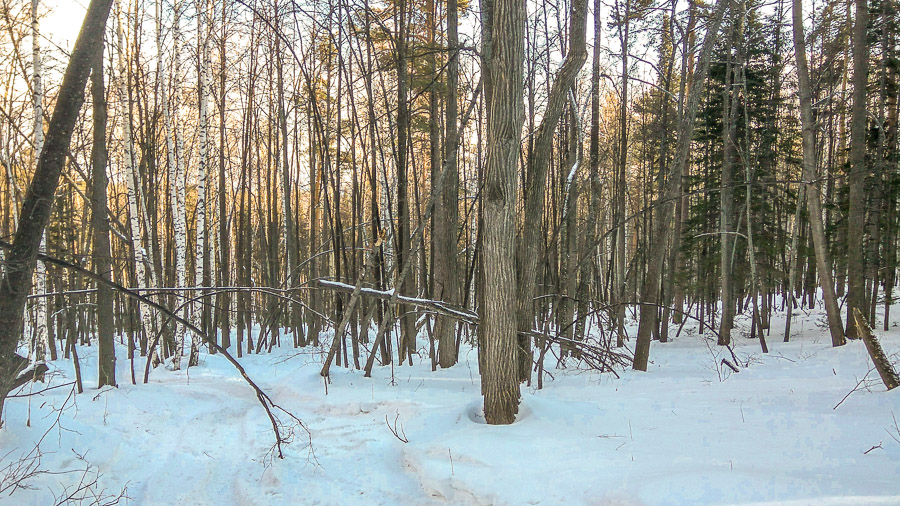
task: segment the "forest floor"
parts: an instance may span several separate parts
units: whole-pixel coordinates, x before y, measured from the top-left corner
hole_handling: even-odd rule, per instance
[[[96,389],[96,347],[78,347],[86,392],[77,396],[65,385],[34,396],[7,400],[0,440],[0,504],[47,504],[86,496],[84,504],[125,494],[120,504],[516,504],[900,504],[900,389],[886,393],[860,341],[832,349],[820,313],[798,313],[791,343],[782,343],[783,318],[773,318],[768,354],[761,353],[758,341],[747,339],[748,321],[739,317],[734,349],[743,366],[735,374],[720,362],[732,355],[690,324],[670,344],[653,343],[649,372],[620,371],[620,379],[580,367],[572,360],[562,369],[550,355],[543,390],[523,386],[520,415],[510,427],[483,424],[476,351],[464,346],[458,366],[432,373],[425,350],[414,367],[376,369],[370,380],[362,372],[334,367],[327,391],[319,374],[322,351],[283,349],[240,359],[249,374],[276,402],[302,419],[311,432],[311,442],[300,428],[281,459],[273,458],[271,425],[251,389],[221,356],[202,355],[201,366],[175,372],[160,367],[151,373],[149,384],[131,385],[129,364],[120,352],[117,388]],[[74,374],[71,360],[52,363],[48,383],[25,387],[20,393],[72,382]],[[900,328],[876,333],[896,365],[900,356]],[[19,488],[9,486],[24,475]]]

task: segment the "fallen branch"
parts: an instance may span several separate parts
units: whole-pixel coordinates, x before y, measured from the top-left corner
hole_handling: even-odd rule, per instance
[[[728,360],[724,358],[723,358],[721,362],[725,365],[729,367],[733,372],[738,373],[741,371],[733,364]]]
[[[854,308],[854,316],[857,328],[875,367],[888,391],[900,385],[900,378],[885,354],[878,340],[872,333],[868,323],[858,308]]]
[[[310,449],[312,453],[311,434],[308,428],[299,418],[275,403],[271,399],[249,376],[241,365],[226,349],[222,347],[192,323],[171,311],[166,307],[115,282],[106,279],[95,273],[75,264],[40,253],[36,257],[41,261],[74,271],[96,282],[101,283],[133,299],[150,306],[182,324],[191,331],[204,338],[207,347],[213,349],[227,359],[239,373],[245,381],[254,391],[259,402],[265,411],[271,423],[276,442],[275,444],[279,458],[283,459],[282,443],[290,443],[290,437],[283,437],[279,427],[280,422],[273,412],[273,408],[283,413],[295,421],[307,434]],[[12,248],[10,243],[0,240],[0,247],[7,249]]]
[[[857,382],[856,386],[843,397],[840,402],[836,404],[832,409],[835,410],[853,393],[859,390],[861,385],[868,379],[868,375],[875,369],[873,368],[868,371],[864,377]]]
[[[883,449],[881,441],[878,445],[875,445],[873,446],[869,449],[864,452],[863,451],[863,455],[866,455],[876,449]]]
[[[438,300],[411,297],[395,294],[394,290],[384,291],[341,283],[328,280],[318,280],[319,287],[352,294],[356,292],[360,295],[389,301],[395,298],[396,303],[410,305],[429,310],[435,313],[453,318],[471,324],[477,323],[478,318],[477,314],[468,310],[454,306]]]

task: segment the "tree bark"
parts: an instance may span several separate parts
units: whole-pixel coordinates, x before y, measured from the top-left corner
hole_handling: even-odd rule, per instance
[[[882,348],[879,342],[871,332],[871,329],[859,309],[854,310],[854,317],[856,321],[856,326],[876,369],[887,389],[890,390],[900,385],[900,378]]]
[[[105,280],[111,281],[111,255],[110,250],[106,168],[108,161],[108,155],[106,142],[107,108],[103,75],[103,55],[102,48],[96,52],[93,64],[91,79],[91,92],[93,104],[93,141],[91,158],[92,162],[92,184],[91,201],[93,234],[92,241],[92,259],[94,271]],[[103,283],[97,283],[96,311],[98,346],[98,388],[108,385],[116,387],[115,355],[112,288]]]
[[[458,7],[457,0],[447,0],[447,40],[449,59],[447,69],[446,127],[444,158],[444,163],[448,169],[444,177],[442,193],[436,204],[434,215],[435,225],[434,297],[457,306],[460,302],[459,267],[457,257],[457,242],[459,211],[459,175],[457,145],[458,129],[458,75],[459,71],[458,40]],[[438,346],[438,362],[443,369],[457,363],[456,333],[456,322],[452,319],[439,317],[436,321],[434,333]]]
[[[740,42],[742,31],[738,25],[741,19],[733,15],[734,20],[730,29],[731,35],[728,47],[739,46],[733,61],[733,54],[730,48],[726,64],[725,85],[723,92],[723,159],[721,175],[720,206],[720,272],[722,311],[721,315],[718,340],[718,345],[730,345],[731,335],[735,313],[733,263],[734,237],[732,228],[732,220],[734,213],[734,162],[736,147],[736,131],[738,100],[736,84],[737,71],[735,67],[740,64]]]
[[[545,198],[547,175],[553,150],[553,137],[567,102],[567,95],[587,57],[585,40],[587,0],[573,0],[569,32],[569,51],[551,86],[545,111],[536,135],[532,155],[527,162],[525,189],[525,207],[522,233],[519,237],[517,256],[517,285],[518,289],[517,306],[517,328],[519,332],[517,339],[519,358],[518,372],[520,381],[527,381],[530,375],[532,361],[530,335],[534,322],[534,299],[539,260],[542,256],[539,248],[543,243],[542,235],[545,231],[541,225]]]
[[[100,50],[102,37],[112,0],[91,0],[82,27],[71,54],[48,128],[45,145],[41,153],[36,170],[23,202],[13,244],[8,256],[6,272],[0,284],[0,399],[4,399],[17,375],[20,364],[15,359],[15,351],[19,338],[26,298],[31,288],[31,281],[42,236],[49,219],[55,194],[68,151],[75,124],[84,101],[84,90],[96,52]]]
[[[397,93],[398,106],[397,117],[397,214],[398,218],[397,235],[395,239],[396,265],[403,265],[405,258],[413,253],[410,248],[410,214],[408,198],[408,133],[410,117],[408,99],[407,24],[407,0],[401,0],[398,5],[398,29],[396,37]],[[415,314],[408,314],[409,308],[401,305],[398,310],[400,317],[400,338],[399,361],[401,365],[408,359],[411,366],[416,347]],[[413,296],[413,280],[403,279],[397,287],[401,295]]]
[[[198,139],[197,183],[195,265],[194,286],[207,286],[207,267],[209,260],[206,231],[207,201],[207,178],[209,162],[208,135],[208,100],[209,90],[208,73],[209,63],[208,42],[209,38],[208,23],[208,0],[200,0],[198,4],[198,35],[200,39],[200,48],[198,76],[199,86]],[[201,303],[193,308],[193,325],[208,334],[207,304]],[[199,349],[201,345],[201,336],[192,333],[192,341],[188,365],[195,366],[199,364]]]
[[[849,194],[849,208],[847,236],[847,263],[848,279],[847,304],[847,336],[851,338],[859,338],[852,310],[866,311],[865,274],[863,263],[866,197],[865,186],[867,172],[865,159],[866,141],[866,91],[868,67],[867,29],[868,21],[867,0],[855,0],[856,17],[853,35],[853,95],[851,116]]]
[[[524,121],[523,100],[524,84],[524,26],[527,6],[523,0],[494,0],[492,13],[493,35],[489,71],[493,89],[488,124],[487,158],[485,167],[483,260],[484,276],[484,307],[480,307],[481,328],[485,350],[482,376],[485,418],[488,424],[511,424],[518,410],[519,384],[517,371],[516,314],[509,310],[516,305],[515,234],[516,218],[517,173],[521,131]]]
[[[43,122],[43,87],[42,78],[43,70],[40,48],[40,29],[38,12],[39,0],[32,0],[32,13],[33,72],[34,150],[36,162],[43,148],[44,141]],[[46,345],[50,337],[48,325],[48,300],[45,296],[36,300],[34,317],[35,321],[35,333],[33,345],[34,359],[37,363],[44,362]],[[36,265],[35,286],[35,293],[46,293],[46,268],[41,262]],[[41,250],[46,250],[46,232],[41,239]]]

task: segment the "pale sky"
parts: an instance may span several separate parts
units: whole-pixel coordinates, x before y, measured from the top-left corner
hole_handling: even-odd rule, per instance
[[[43,20],[41,28],[46,37],[59,46],[66,49],[71,49],[76,39],[86,11],[88,0],[42,0],[43,7],[50,9],[48,16]]]

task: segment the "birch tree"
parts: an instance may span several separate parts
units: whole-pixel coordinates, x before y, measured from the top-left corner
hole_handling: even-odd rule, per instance
[[[138,290],[155,287],[154,264],[152,260],[152,249],[144,246],[141,224],[143,201],[140,195],[141,181],[139,170],[137,166],[131,124],[131,113],[130,96],[127,91],[127,69],[125,55],[125,43],[123,25],[127,15],[121,8],[121,0],[116,0],[117,21],[116,25],[118,73],[117,82],[117,90],[122,139],[125,150],[123,155],[125,178],[127,193],[128,220],[131,236],[131,252],[137,286]],[[155,335],[155,321],[151,311],[135,304],[134,308],[139,319],[146,340]],[[142,215],[146,217],[145,209]],[[149,228],[144,228],[149,232]]]
[[[35,162],[37,162],[44,146],[43,117],[43,85],[42,72],[43,68],[40,47],[40,25],[38,12],[40,0],[32,0],[32,39],[33,81],[34,143]],[[36,300],[35,315],[35,330],[32,344],[33,356],[34,361],[39,363],[44,361],[45,349],[46,342],[49,338],[48,323],[48,297],[41,297]],[[40,261],[35,268],[35,293],[42,294],[47,291],[46,278],[46,266]],[[46,232],[41,237],[40,251],[46,251]]]
[[[209,256],[206,239],[206,215],[207,211],[206,194],[208,163],[208,107],[209,85],[208,75],[209,63],[209,50],[208,43],[209,37],[208,20],[209,0],[199,0],[197,17],[198,37],[200,37],[200,48],[198,74],[199,105],[198,132],[197,188],[195,277],[194,282],[195,287],[204,287],[207,275],[206,271]],[[189,366],[196,366],[199,362],[200,337],[192,332],[192,342],[189,360]],[[201,303],[199,308],[194,307],[194,326],[208,332],[203,316],[206,312],[206,303]],[[182,208],[181,213],[185,212]]]

